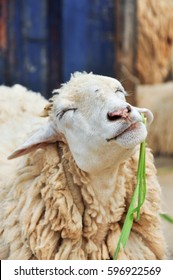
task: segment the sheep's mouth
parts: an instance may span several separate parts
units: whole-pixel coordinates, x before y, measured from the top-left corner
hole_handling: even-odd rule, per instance
[[[138,124],[140,123],[137,122],[135,123],[133,123],[127,128],[117,135],[116,135],[113,137],[109,139],[106,139],[108,142],[114,140],[115,140],[120,136],[124,134],[126,132],[128,132],[134,129],[138,128]]]

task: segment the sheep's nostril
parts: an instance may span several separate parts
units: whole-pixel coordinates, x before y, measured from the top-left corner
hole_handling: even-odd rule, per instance
[[[130,105],[127,105],[126,110],[127,108],[127,113],[130,113],[131,111],[132,110]]]
[[[107,117],[109,121],[114,121],[118,120],[122,118],[127,120],[131,119],[129,118],[129,114],[132,110],[132,109],[130,105],[126,105],[128,106],[124,109],[121,109],[117,111],[109,112],[107,113]]]
[[[108,120],[111,121],[115,121],[121,118],[122,116],[120,113],[108,112],[107,115]]]

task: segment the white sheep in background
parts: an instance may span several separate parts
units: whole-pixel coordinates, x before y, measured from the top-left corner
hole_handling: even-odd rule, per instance
[[[173,120],[172,116],[173,100],[173,82],[168,82],[163,84],[147,85],[137,85],[137,106],[147,106],[154,114],[155,121],[151,125],[149,129],[149,135],[148,142],[150,146],[155,154],[169,155],[173,155]]]
[[[173,154],[173,119],[172,115],[173,101],[173,82],[172,81],[165,83],[161,84],[149,85],[137,85],[137,105],[139,106],[143,105],[150,109],[154,114],[154,121],[149,128],[149,136],[147,141],[153,152],[157,155],[167,156],[171,157]],[[171,176],[171,168],[166,176],[167,178],[167,182],[161,180],[160,183],[162,191],[162,209],[172,217],[173,215],[172,199],[173,197],[173,186],[171,182],[171,177],[169,180],[169,176]],[[164,235],[166,239],[169,250],[169,258],[173,259],[173,225],[168,222],[163,220]]]
[[[125,100],[125,92],[121,84],[113,78],[83,73],[75,73],[67,84],[63,85],[56,93],[44,111],[44,115],[49,117],[40,119],[41,128],[37,130],[17,149],[12,154],[12,147],[21,144],[20,131],[22,126],[22,136],[29,131],[29,121],[25,131],[25,119],[15,121],[15,117],[1,130],[1,138],[8,137],[0,145],[0,151],[5,151],[7,157],[11,153],[10,158],[25,156],[9,161],[5,165],[4,174],[1,175],[1,186],[2,192],[0,210],[1,214],[0,225],[0,259],[112,259],[136,182],[136,173],[139,150],[139,143],[146,138],[147,132],[139,112],[145,112],[150,122],[153,115],[146,109],[139,109],[131,106]],[[160,188],[156,177],[152,154],[147,148],[146,172],[147,182],[147,193],[146,200],[141,210],[141,220],[134,223],[126,247],[120,251],[118,259],[165,259],[165,245],[161,230],[159,214],[160,208]],[[30,130],[34,130],[38,125],[38,120],[34,122],[35,117],[30,114]],[[7,94],[7,101],[11,107],[14,99],[9,100]],[[6,128],[10,134],[3,134]],[[29,104],[32,106],[32,95]],[[5,161],[4,156],[1,165]]]

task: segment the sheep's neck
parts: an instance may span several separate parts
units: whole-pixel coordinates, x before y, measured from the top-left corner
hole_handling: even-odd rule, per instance
[[[115,189],[117,177],[118,170],[118,166],[117,168],[113,167],[114,168],[108,168],[104,170],[97,174],[90,174],[91,185],[94,191],[99,202],[104,206],[106,206],[111,196]]]

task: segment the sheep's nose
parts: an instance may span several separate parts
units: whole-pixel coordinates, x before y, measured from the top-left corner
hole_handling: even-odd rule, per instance
[[[130,105],[127,105],[127,107],[123,109],[121,109],[117,111],[108,112],[107,114],[108,120],[113,121],[115,121],[122,118],[127,119],[129,119],[129,114],[131,111],[132,110]]]

